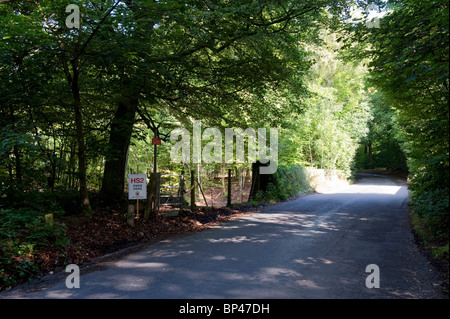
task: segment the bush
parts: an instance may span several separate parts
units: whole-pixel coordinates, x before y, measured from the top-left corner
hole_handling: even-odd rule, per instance
[[[65,225],[55,221],[51,223],[46,222],[42,213],[28,208],[21,209],[0,209],[0,290],[6,289],[16,284],[33,278],[38,275],[40,270],[39,259],[39,255],[41,250],[50,248],[61,251],[62,255],[65,251],[65,248],[69,241],[66,235],[65,229]]]
[[[422,220],[423,225],[427,230],[428,235],[426,239],[429,240],[448,241],[449,231],[449,194],[448,189],[442,189],[419,193],[413,192],[412,195],[412,199],[410,205],[417,214],[418,218]]]
[[[0,198],[0,290],[6,289],[21,282],[29,280],[39,275],[48,267],[48,254],[54,254],[64,257],[66,253],[66,247],[69,241],[66,235],[65,225],[56,221],[50,223],[45,221],[45,214],[52,213],[55,217],[77,213],[80,207],[77,192],[69,191],[30,190],[26,191],[15,189]]]
[[[81,210],[81,204],[79,201],[79,195],[77,191],[69,191],[31,190],[25,191],[15,190],[14,192],[10,192],[7,196],[0,198],[0,208],[8,208],[27,209],[43,213],[51,212],[55,215],[71,215],[79,213]]]
[[[443,247],[448,246],[449,240],[449,168],[448,153],[440,156],[436,155],[430,156],[413,166],[411,172],[409,189],[411,190],[411,201],[410,205],[413,211],[417,216],[419,224],[421,228],[421,233],[426,245],[432,247]],[[440,251],[445,251],[445,249],[437,249]]]
[[[278,167],[277,172],[272,175],[265,192],[259,193],[257,197],[257,200],[273,202],[283,201],[304,192],[310,191],[313,188],[309,185],[305,168],[298,165],[283,165]]]

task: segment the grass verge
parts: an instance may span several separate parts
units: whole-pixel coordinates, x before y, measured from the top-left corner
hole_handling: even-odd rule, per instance
[[[413,209],[410,209],[411,222],[417,244],[424,252],[431,264],[433,264],[439,272],[443,280],[441,285],[444,291],[448,294],[449,292],[449,243],[448,236],[445,238],[441,237],[436,237],[435,233],[430,225],[431,223],[426,217],[422,216]]]

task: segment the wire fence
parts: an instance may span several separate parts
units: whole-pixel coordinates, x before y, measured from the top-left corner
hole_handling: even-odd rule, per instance
[[[190,203],[191,193],[191,173],[194,173],[195,199],[196,206],[221,207],[227,206],[228,202],[228,170],[225,166],[215,167],[202,166],[198,165],[193,169],[186,173],[186,192],[185,196]],[[242,166],[231,168],[231,204],[244,203],[248,201],[251,187],[251,165]]]

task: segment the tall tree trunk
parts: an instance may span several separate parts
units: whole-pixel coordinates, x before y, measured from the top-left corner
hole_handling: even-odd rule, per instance
[[[78,145],[78,168],[79,172],[80,194],[82,205],[84,211],[91,211],[91,207],[89,198],[88,194],[87,183],[87,174],[86,151],[83,128],[83,123],[82,108],[78,81],[79,77],[79,72],[77,60],[73,60],[72,63],[73,75],[71,83],[71,87],[74,100],[75,126],[76,124],[76,137]]]
[[[13,153],[15,158],[16,178],[17,186],[20,188],[22,188],[22,171],[21,158],[21,154],[18,146],[16,145],[14,145],[13,149]]]
[[[128,149],[130,144],[134,121],[137,110],[138,102],[138,98],[134,95],[124,96],[120,99],[117,110],[111,124],[110,137],[107,158],[106,156],[101,193],[101,198],[105,201],[111,203],[116,202],[123,197],[124,193],[125,173],[125,169]]]
[[[373,152],[373,148],[372,143],[370,140],[368,145],[369,159],[369,163],[370,169],[374,169],[375,167]]]
[[[21,189],[22,187],[22,173],[21,156],[20,149],[18,145],[14,145],[13,149],[13,153],[15,158],[15,164],[16,182],[16,186]],[[11,123],[13,123],[14,131],[17,131],[17,124],[14,113],[14,109],[12,105],[10,105],[10,111]]]

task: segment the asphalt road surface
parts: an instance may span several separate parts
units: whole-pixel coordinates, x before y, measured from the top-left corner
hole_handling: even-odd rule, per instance
[[[81,268],[80,288],[67,289],[65,279],[36,287],[19,288],[0,295],[0,298],[198,298],[295,298],[449,298],[439,292],[440,278],[415,245],[408,216],[405,210],[408,191],[404,183],[394,178],[366,174],[355,184],[322,194],[313,194],[265,208],[261,212],[242,216],[202,232],[159,242],[114,262],[103,265],[98,270],[85,273]],[[369,265],[376,265],[378,273],[375,268],[365,269]],[[379,282],[379,287],[367,288]]]

